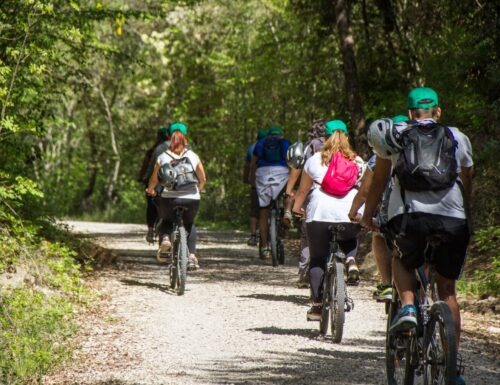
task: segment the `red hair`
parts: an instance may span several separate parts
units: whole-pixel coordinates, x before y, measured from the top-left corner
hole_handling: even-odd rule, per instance
[[[171,141],[170,146],[170,150],[176,154],[180,155],[183,152],[187,145],[187,137],[180,131],[177,130],[172,133],[170,140]]]

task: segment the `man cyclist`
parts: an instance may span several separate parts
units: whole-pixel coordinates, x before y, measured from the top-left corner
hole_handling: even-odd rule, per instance
[[[261,259],[272,259],[271,252],[269,247],[268,230],[268,219],[271,200],[277,198],[284,188],[289,176],[289,171],[286,160],[286,155],[289,145],[289,141],[283,137],[284,133],[282,127],[274,126],[268,130],[268,135],[257,142],[254,149],[251,167],[251,184],[255,186],[257,191],[259,202],[259,212],[260,244],[259,255]]]
[[[306,161],[323,148],[325,140],[325,123],[327,122],[323,119],[318,119],[313,122],[309,130],[308,135],[309,139],[305,147],[299,164],[295,159],[287,159],[290,167],[290,176],[286,188],[286,195],[294,199],[295,193],[295,186],[303,171],[303,167]],[[297,283],[298,288],[309,288],[309,279],[308,275],[309,269],[309,262],[310,258],[306,224],[305,218],[301,217],[300,247],[299,264],[299,277]],[[307,206],[307,197],[304,205]],[[290,155],[293,158],[294,154]],[[295,165],[299,167],[292,167]]]
[[[139,173],[138,181],[144,184],[144,187],[147,188],[148,183],[153,171],[156,160],[159,155],[169,147],[169,128],[165,127],[162,127],[157,130],[155,145],[148,149],[144,157],[141,169]],[[153,197],[146,194],[147,207],[146,212],[146,216],[148,231],[146,238],[147,242],[152,243],[154,242],[154,226],[157,219],[158,218],[157,209],[153,201]]]
[[[243,172],[243,183],[250,184],[250,236],[247,242],[249,246],[257,246],[257,239],[256,235],[258,219],[259,215],[259,205],[257,193],[255,186],[251,184],[250,177],[250,171],[253,154],[257,142],[267,136],[268,130],[266,129],[260,129],[257,134],[257,141],[248,146],[247,153],[245,157]]]
[[[454,323],[458,350],[460,335],[460,313],[456,295],[456,282],[462,271],[470,235],[467,203],[470,199],[473,171],[472,148],[467,136],[454,127],[449,127],[454,142],[457,178],[449,188],[436,191],[410,191],[401,187],[399,178],[395,177],[389,201],[388,224],[389,230],[397,235],[394,241],[401,257],[393,259],[393,278],[401,299],[401,309],[391,325],[391,332],[407,330],[416,326],[417,322],[413,291],[416,284],[414,269],[420,267],[424,262],[424,251],[427,237],[431,235],[442,235],[446,237],[436,249],[436,281],[439,297],[447,303],[451,311]],[[439,119],[441,114],[437,94],[432,88],[414,88],[409,92],[407,100],[410,118],[415,121],[421,131],[431,136],[430,130]],[[384,190],[392,168],[397,166],[400,154],[395,152],[390,155],[378,151],[377,165],[361,224],[368,228],[374,228],[372,218],[381,195]],[[461,375],[457,374],[456,384],[462,385],[466,382]],[[375,150],[381,143],[371,143]],[[399,165],[406,160],[402,159]]]
[[[392,298],[392,259],[393,249],[383,233],[379,231],[372,231],[371,250],[378,270],[381,277],[381,283],[378,284],[376,290],[373,294],[373,298],[379,301],[390,301]],[[365,203],[373,178],[374,171],[376,164],[376,156],[375,154],[367,161],[367,168],[349,213],[349,218],[353,221],[359,221],[357,214],[361,206]],[[388,203],[391,187],[389,182],[384,192],[382,202],[377,213],[378,225],[385,226],[387,222],[387,215]],[[397,115],[391,119],[395,124],[409,121],[408,116],[402,115]]]

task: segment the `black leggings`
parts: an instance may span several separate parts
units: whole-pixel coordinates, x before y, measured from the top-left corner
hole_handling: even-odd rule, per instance
[[[157,198],[155,201],[157,205],[159,217],[162,219],[159,229],[160,241],[165,234],[170,235],[173,228],[173,223],[175,220],[175,208],[181,206],[186,208],[183,213],[183,218],[184,226],[188,234],[188,247],[190,253],[196,253],[196,229],[194,225],[194,220],[199,207],[199,200],[179,198]]]
[[[153,228],[158,217],[157,207],[154,203],[154,198],[148,195],[146,195],[147,205],[146,215],[147,225],[149,228]]]
[[[307,223],[307,232],[310,255],[310,282],[313,299],[313,301],[317,303],[321,302],[322,297],[323,281],[327,260],[330,252],[331,232],[328,228],[332,225],[343,225],[344,230],[338,232],[338,242],[341,250],[345,253],[347,257],[355,257],[358,243],[357,236],[360,231],[360,225],[348,222],[346,223],[335,223],[314,221]]]

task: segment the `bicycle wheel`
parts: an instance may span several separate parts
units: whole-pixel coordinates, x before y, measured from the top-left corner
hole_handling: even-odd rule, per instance
[[[336,262],[332,278],[331,285],[330,308],[331,328],[332,338],[334,342],[341,342],[342,338],[345,315],[346,289],[344,277],[344,266],[341,262]]]
[[[179,246],[177,252],[177,294],[182,295],[184,294],[187,277],[188,248],[187,243],[187,233],[184,227],[182,225],[179,229]]]
[[[173,291],[176,288],[178,279],[178,260],[177,262],[178,257],[179,241],[178,229],[176,228],[171,234],[172,249],[171,250],[172,255],[172,259],[169,270],[170,287]]]
[[[450,309],[446,303],[442,301],[437,301],[432,306],[430,310],[430,318],[425,330],[424,344],[426,361],[425,370],[425,374],[428,384],[437,385],[454,385],[457,373],[457,353],[454,326]]]
[[[269,236],[269,240],[271,248],[272,260],[272,266],[275,267],[278,265],[278,249],[277,218],[277,212],[275,208],[272,208],[270,212]]]
[[[330,299],[331,295],[330,288],[330,276],[327,270],[325,274],[323,282],[322,308],[320,321],[319,328],[320,333],[322,336],[326,336],[328,328],[330,307]]]
[[[399,309],[399,302],[396,297],[390,304],[387,322],[386,333],[386,370],[387,380],[389,385],[414,385],[414,369],[411,364],[411,341],[409,337],[394,334],[390,332],[390,326],[393,319],[396,315]],[[395,293],[395,289],[394,287],[393,293]]]

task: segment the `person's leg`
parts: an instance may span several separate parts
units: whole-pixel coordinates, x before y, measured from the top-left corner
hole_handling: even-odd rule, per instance
[[[359,269],[356,263],[356,257],[358,245],[357,237],[361,229],[360,224],[348,223],[338,223],[340,228],[337,234],[337,238],[339,246],[342,251],[346,256],[347,276],[347,283],[352,284],[359,284]]]
[[[250,237],[247,242],[248,245],[253,246],[257,246],[257,239],[256,235],[258,222],[259,218],[259,202],[256,188],[251,187],[250,192],[250,228],[251,232]]]
[[[162,219],[161,223],[159,227],[159,248],[162,253],[166,252],[171,249],[170,234],[172,231],[172,227],[175,215],[172,204],[171,204],[173,200],[168,198],[160,198],[156,200],[158,209],[158,216]],[[164,262],[164,258],[159,253],[157,256],[158,261]]]
[[[455,280],[444,277],[437,272],[436,277],[435,276],[438,291],[438,295],[440,299],[446,302],[450,309],[452,316],[454,324],[455,333],[457,348],[458,351],[459,346],[461,330],[461,320],[460,311],[456,295],[456,282]]]
[[[259,215],[259,226],[260,232],[261,248],[264,249],[269,247],[268,234],[269,229],[268,229],[269,207],[264,207],[266,208],[260,208]]]
[[[376,265],[381,277],[381,281],[379,285],[377,285],[377,289],[373,294],[374,299],[381,301],[390,300],[392,297],[392,255],[393,253],[387,245],[387,240],[380,233],[372,232],[372,238],[371,249]]]
[[[189,232],[188,233],[188,238],[187,240],[189,252],[195,254],[196,252],[197,231],[197,229],[195,223],[193,223]]]
[[[299,264],[299,275],[298,286],[304,288],[309,286],[309,280],[307,276],[309,269],[309,261],[310,257],[308,241],[307,234],[307,229],[305,220],[302,219],[301,222],[300,247]]]
[[[157,217],[158,216],[156,207],[153,201],[154,198],[150,196],[146,195],[147,208],[146,209],[146,219],[148,228],[148,232],[146,238],[148,242],[153,243],[154,241],[154,228]]]
[[[188,235],[188,240],[187,238],[189,252],[188,261],[188,269],[195,269],[199,268],[198,261],[195,255],[196,244],[189,246],[190,238],[193,233],[194,223],[195,218],[199,208],[199,200],[185,199],[176,199],[176,204],[177,204],[186,208],[183,213],[183,223]],[[191,243],[193,240],[191,238]]]

